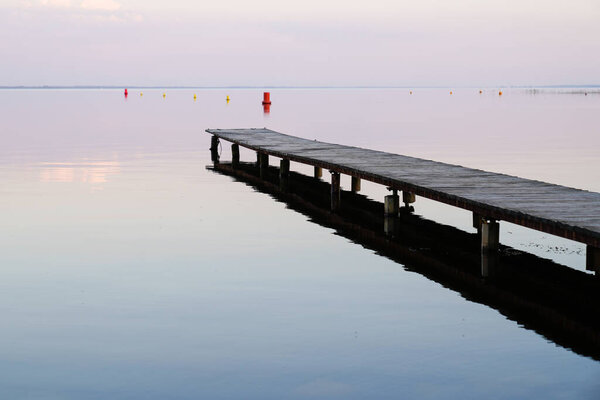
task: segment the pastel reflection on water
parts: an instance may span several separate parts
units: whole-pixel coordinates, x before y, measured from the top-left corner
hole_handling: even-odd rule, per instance
[[[480,94],[474,89],[423,89],[415,88],[411,96],[405,89],[271,90],[276,106],[265,120],[261,89],[170,90],[164,100],[161,89],[147,89],[123,102],[122,90],[0,90],[0,209],[3,213],[0,228],[0,311],[4,320],[0,340],[0,392],[4,398],[117,399],[178,399],[427,398],[502,399],[525,398],[598,398],[599,363],[561,347],[482,304],[466,300],[460,294],[352,242],[244,184],[204,169],[210,162],[210,137],[202,131],[207,128],[264,127],[304,137],[429,158],[592,190],[600,191],[600,141],[596,128],[600,109],[599,96],[505,90],[503,96]],[[500,241],[527,249],[540,244],[539,255],[580,269],[585,257],[577,245],[503,224]],[[415,213],[470,231],[469,213],[417,198]],[[386,189],[363,181],[362,193],[381,202]],[[256,161],[255,153],[240,150],[242,161]],[[221,160],[230,160],[230,147],[221,146]],[[312,175],[312,169],[292,163],[291,168]],[[558,255],[545,250],[558,246],[567,249]]]
[[[77,182],[95,184],[106,183],[111,176],[120,173],[119,163],[116,161],[103,161],[85,162],[78,163],[72,162],[49,162],[41,163],[40,182],[61,182],[65,183],[72,182]]]

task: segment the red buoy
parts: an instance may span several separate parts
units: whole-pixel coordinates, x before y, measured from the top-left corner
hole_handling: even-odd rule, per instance
[[[124,90],[124,95],[127,96],[128,94],[128,90],[126,87]]]
[[[270,92],[264,92],[263,99],[262,105],[269,105],[271,104],[270,97]]]

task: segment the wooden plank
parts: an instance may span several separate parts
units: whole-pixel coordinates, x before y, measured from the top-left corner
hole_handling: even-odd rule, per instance
[[[542,231],[582,242],[600,248],[600,194],[543,182],[407,156],[360,148],[316,141],[283,134],[266,129],[207,129],[208,133],[250,149],[266,154],[307,164],[379,183],[435,200],[476,212],[487,217],[511,222]]]

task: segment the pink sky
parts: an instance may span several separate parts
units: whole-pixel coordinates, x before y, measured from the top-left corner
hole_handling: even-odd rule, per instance
[[[597,0],[547,1],[479,1],[471,0],[447,1],[435,0],[305,1],[243,0],[216,1],[96,0],[4,0],[0,6],[1,41],[0,85],[146,85],[225,86],[238,85],[261,86],[352,86],[356,85],[395,86],[484,86],[582,84],[600,84],[600,4]]]

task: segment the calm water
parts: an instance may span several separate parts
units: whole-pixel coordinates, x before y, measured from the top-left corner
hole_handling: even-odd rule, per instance
[[[597,398],[600,394],[600,363],[554,344],[486,306],[468,301],[458,294],[313,223],[304,216],[230,178],[205,171],[210,161],[208,128],[266,127],[303,137],[365,147],[464,165],[600,192],[600,95],[549,91],[505,90],[501,98],[496,91],[429,89],[381,89],[299,90],[273,90],[271,114],[263,114],[260,90],[169,90],[164,100],[159,90],[131,90],[127,100],[120,90],[0,90],[0,207],[2,214],[0,253],[0,308],[3,321],[0,337],[0,397],[14,399],[213,399],[396,398],[432,399]],[[502,222],[501,242],[583,271],[585,246]],[[472,231],[470,213],[418,198],[414,208],[425,217]],[[383,199],[385,188],[363,182],[363,191],[373,198]],[[254,153],[242,151],[242,159],[254,160]],[[224,144],[222,159],[230,159],[229,149]],[[311,172],[307,167],[292,165],[293,170]]]

